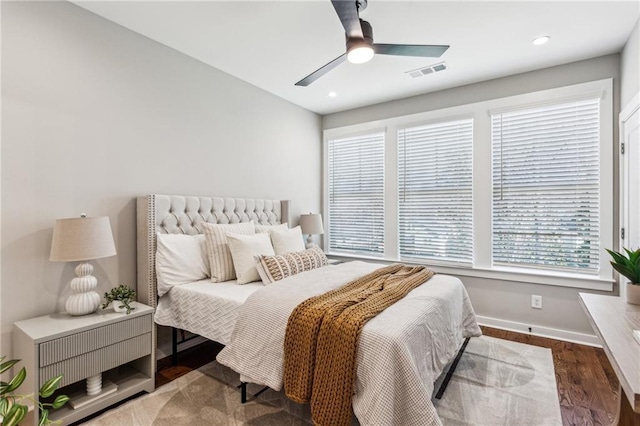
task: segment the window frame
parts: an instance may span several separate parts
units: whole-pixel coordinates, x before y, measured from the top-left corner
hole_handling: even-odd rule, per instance
[[[484,278],[597,290],[612,291],[614,279],[605,248],[611,248],[617,235],[614,226],[614,146],[613,93],[613,78],[600,80],[440,109],[324,130],[323,145],[323,212],[325,218],[328,211],[328,187],[327,183],[328,157],[328,140],[381,130],[385,132],[385,247],[383,259],[357,255],[349,256],[331,253],[326,254],[347,259],[373,259],[382,263],[399,261],[398,222],[398,146],[397,133],[398,129],[466,118],[473,118],[473,179],[472,183],[473,209],[473,265],[469,267],[460,265],[430,262],[429,266],[438,272],[461,276]],[[496,266],[492,264],[492,173],[491,114],[595,97],[600,97],[600,241],[599,270],[596,275],[517,267]],[[328,241],[324,235],[324,246],[328,247]],[[408,259],[407,263],[420,263]]]

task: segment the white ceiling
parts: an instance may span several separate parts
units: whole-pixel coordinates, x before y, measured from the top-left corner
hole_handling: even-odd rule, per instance
[[[329,0],[303,1],[72,1],[77,5],[314,112],[325,114],[580,60],[621,51],[640,13],[639,1],[507,1],[497,2],[473,1],[407,1],[371,0],[360,16],[372,24],[376,43],[448,44],[452,47],[439,59],[407,58],[377,55],[370,63],[357,65],[346,62],[308,87],[298,87],[293,84],[345,51],[344,32]],[[404,72],[446,60],[448,70],[414,79]],[[541,35],[551,35],[551,41],[543,46],[532,46],[532,39]],[[330,90],[338,93],[334,99],[328,96]]]

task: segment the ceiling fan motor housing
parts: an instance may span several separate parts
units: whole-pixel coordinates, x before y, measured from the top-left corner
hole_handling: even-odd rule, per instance
[[[355,38],[349,38],[347,34],[346,39],[346,46],[348,52],[353,48],[360,46],[366,45],[372,47],[373,43],[373,30],[371,25],[366,21],[360,19],[361,29],[362,27],[363,38],[353,37]]]

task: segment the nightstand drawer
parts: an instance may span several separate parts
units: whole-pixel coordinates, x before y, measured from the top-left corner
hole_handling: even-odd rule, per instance
[[[141,335],[69,359],[67,359],[39,369],[40,383],[44,383],[47,380],[58,375],[62,374],[63,376],[60,386],[64,386],[78,381],[142,357],[151,353],[151,332]]]
[[[151,332],[152,326],[151,315],[144,315],[107,325],[69,336],[40,344],[39,358],[39,367],[45,367],[58,362],[109,346],[122,341]]]

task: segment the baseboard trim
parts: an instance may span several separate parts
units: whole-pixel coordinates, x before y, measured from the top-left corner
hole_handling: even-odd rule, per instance
[[[477,316],[478,323],[485,326],[499,329],[548,338],[595,347],[602,347],[600,340],[597,336],[564,330],[505,320],[482,316]]]

